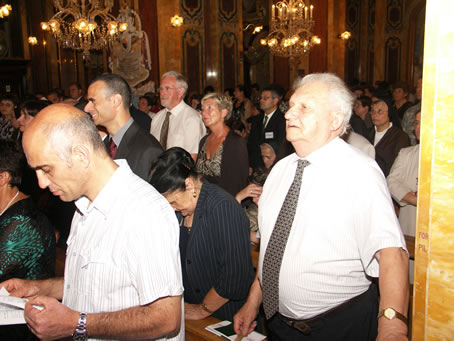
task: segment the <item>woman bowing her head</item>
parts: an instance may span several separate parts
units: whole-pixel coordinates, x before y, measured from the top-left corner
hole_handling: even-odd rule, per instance
[[[183,276],[185,307],[185,319],[198,320],[211,315],[219,319],[232,321],[234,315],[246,301],[250,286],[254,277],[250,253],[249,228],[249,221],[241,207],[233,197],[217,186],[206,181],[197,173],[191,155],[181,148],[175,147],[163,152],[151,168],[150,182],[169,202],[176,212],[180,223],[180,251]]]

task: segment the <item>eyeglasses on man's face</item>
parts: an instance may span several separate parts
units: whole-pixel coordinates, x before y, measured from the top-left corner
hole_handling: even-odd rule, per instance
[[[163,87],[159,87],[157,90],[160,92],[164,91],[168,92],[172,90],[178,89],[181,87],[172,87],[167,86]]]

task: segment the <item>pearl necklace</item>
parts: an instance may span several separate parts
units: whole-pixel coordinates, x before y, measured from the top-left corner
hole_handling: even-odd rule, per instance
[[[17,197],[19,194],[19,189],[16,194],[13,197],[8,203],[1,213],[0,212],[0,216],[3,215],[3,214],[9,207]]]

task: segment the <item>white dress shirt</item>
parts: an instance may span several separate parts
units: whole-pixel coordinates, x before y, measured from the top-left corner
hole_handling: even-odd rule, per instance
[[[92,203],[85,196],[76,201],[77,210],[74,216],[69,237],[65,267],[63,304],[76,311],[90,313],[111,312],[141,305],[145,305],[164,297],[182,295],[183,291],[179,247],[179,226],[173,210],[166,200],[150,185],[132,173],[125,160],[115,160],[120,166]],[[173,340],[184,340],[184,321],[183,318],[180,333]]]
[[[384,248],[393,247],[401,247],[405,249],[405,242],[396,217],[385,179],[380,169],[374,160],[346,144],[341,138],[336,138],[311,154],[306,158],[311,164],[304,169],[297,209],[284,254],[280,273],[279,288],[279,312],[289,318],[300,319],[310,318],[326,311],[366,291],[371,283],[366,276],[379,277],[379,264],[375,257],[376,252]],[[259,226],[261,234],[261,241],[259,259],[259,277],[261,281],[264,254],[282,204],[295,175],[298,157],[295,153],[275,164],[265,184],[259,203]]]
[[[174,147],[180,147],[192,154],[198,154],[199,144],[201,139],[206,133],[206,129],[199,113],[183,101],[182,101],[171,110],[165,109],[159,111],[153,119],[151,124],[150,133],[160,142],[160,138],[161,128],[165,119],[167,111],[171,112],[169,119],[169,127],[167,143],[167,149]]]

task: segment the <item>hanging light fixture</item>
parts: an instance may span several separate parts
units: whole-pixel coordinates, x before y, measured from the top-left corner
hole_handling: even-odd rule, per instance
[[[84,57],[89,57],[91,49],[99,50],[109,47],[113,40],[115,40],[119,32],[127,31],[128,24],[120,22],[110,13],[114,2],[113,0],[54,0],[54,5],[58,12],[47,22],[41,22],[41,29],[51,32],[63,48],[69,48],[83,51]]]
[[[307,6],[303,0],[283,0],[272,5],[271,12],[271,19],[270,32],[266,39],[261,39],[261,44],[269,47],[271,53],[278,56],[294,58],[306,54],[311,50],[313,46],[321,43],[321,39],[313,34],[313,29],[315,22],[313,18],[314,5]]]

